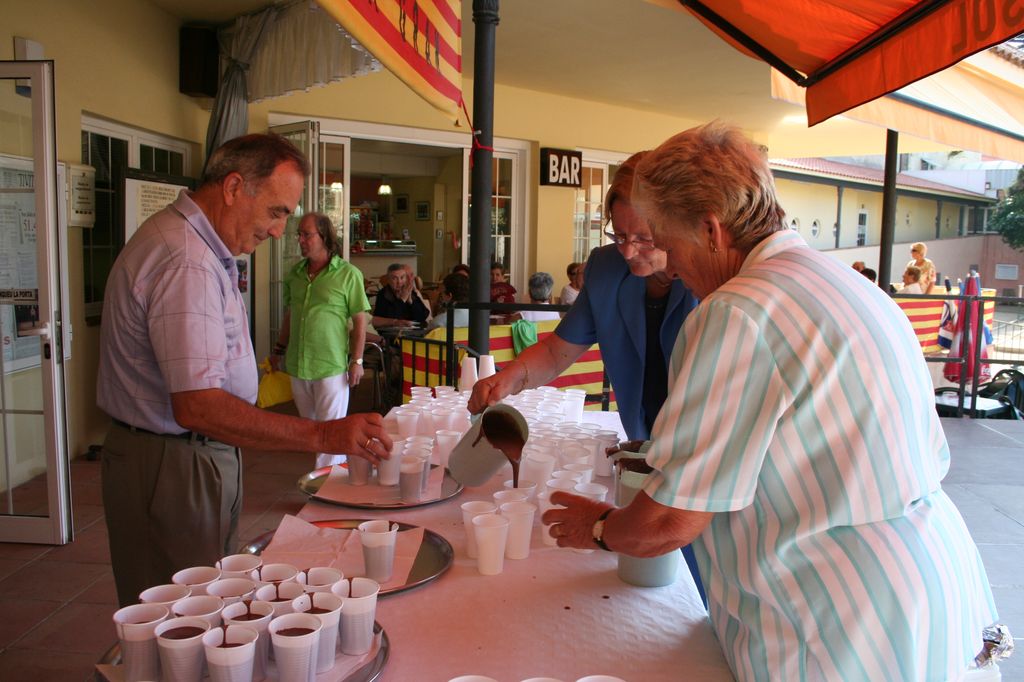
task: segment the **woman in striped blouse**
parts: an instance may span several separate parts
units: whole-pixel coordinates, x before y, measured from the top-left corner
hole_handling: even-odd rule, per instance
[[[650,226],[656,246],[668,253],[668,273],[680,278],[702,301],[685,322],[673,350],[668,397],[654,425],[646,461],[654,468],[634,502],[620,510],[559,492],[550,499],[568,509],[548,511],[544,519],[561,546],[600,547],[638,556],[654,556],[692,540],[709,602],[709,614],[726,657],[738,680],[959,680],[982,647],[981,631],[997,617],[982,561],[960,515],[939,484],[949,467],[949,450],[934,408],[917,398],[930,387],[929,373],[907,318],[886,295],[856,271],[811,248],[786,224],[762,150],[734,129],[712,124],[679,133],[648,154],[637,168],[633,204]]]

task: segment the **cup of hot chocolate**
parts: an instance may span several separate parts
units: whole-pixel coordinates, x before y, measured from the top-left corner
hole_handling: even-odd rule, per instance
[[[305,593],[304,586],[294,581],[262,586],[254,593],[257,600],[268,602],[273,606],[275,618],[292,612],[291,604],[294,599]]]
[[[317,616],[307,613],[288,613],[272,620],[269,627],[280,682],[311,682],[315,677],[320,633],[322,629],[322,623]]]
[[[194,682],[202,677],[204,657],[202,637],[210,628],[209,622],[203,618],[192,616],[170,618],[158,625],[155,629],[161,667],[161,679],[165,682]]]
[[[257,671],[254,676],[257,643],[261,635],[250,627],[239,625],[232,625],[207,631],[203,636],[202,641],[205,653],[205,657],[212,682],[250,682],[255,679],[264,679],[265,673]]]
[[[221,572],[220,579],[237,578],[248,578],[250,573],[262,565],[262,560],[259,556],[252,554],[237,554],[224,557],[217,561],[216,566]]]
[[[259,636],[255,643],[254,661],[252,671],[253,677],[258,680],[266,677],[269,658],[270,644],[269,624],[274,616],[273,604],[263,601],[253,600],[251,601],[239,602],[226,606],[222,612],[223,623],[227,626],[236,625],[241,625],[256,631]]]
[[[326,672],[334,667],[335,662],[341,612],[344,601],[341,597],[329,592],[318,592],[306,594],[293,600],[292,605],[294,613],[309,613],[315,615],[320,619],[323,626],[320,636],[316,670],[318,674]]]
[[[340,626],[341,651],[347,655],[361,655],[369,652],[373,645],[374,637],[374,624],[377,599],[381,586],[374,580],[367,578],[353,578],[349,581],[342,580],[332,588],[332,593],[343,599]]]

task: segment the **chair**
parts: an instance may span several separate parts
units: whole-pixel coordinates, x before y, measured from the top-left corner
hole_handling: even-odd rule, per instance
[[[364,345],[363,361],[364,376],[359,386],[354,387],[350,392],[350,400],[349,413],[368,412],[376,412],[385,415],[395,403],[394,391],[390,390],[389,376],[393,374],[392,365],[394,361],[390,356],[395,355],[373,341],[367,341]]]

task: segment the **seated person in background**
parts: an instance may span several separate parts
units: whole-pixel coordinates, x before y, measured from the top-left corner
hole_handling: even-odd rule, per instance
[[[443,278],[439,301],[442,305],[441,311],[435,316],[427,327],[427,331],[439,328],[445,328],[447,324],[447,311],[442,306],[448,302],[457,303],[465,303],[469,301],[469,278],[458,273],[450,273]],[[469,311],[465,309],[453,309],[454,327],[467,327],[469,323]]]
[[[570,305],[576,300],[583,285],[584,279],[584,263],[574,262],[567,266],[566,272],[570,283],[562,288],[559,301],[561,305]]]
[[[868,268],[864,268],[860,270],[861,274],[868,278],[870,281],[875,282],[877,281],[877,274],[874,269]]]
[[[550,304],[551,294],[554,283],[552,276],[545,272],[538,272],[531,275],[528,285],[531,304]],[[538,322],[548,320],[559,320],[561,316],[557,311],[533,311],[523,310],[512,315],[510,320],[521,319],[533,322]]]
[[[470,269],[468,265],[460,263],[452,267],[451,272],[453,274],[459,274],[467,278],[470,276]]]
[[[491,267],[490,301],[498,303],[515,303],[516,289],[509,284],[506,280],[506,274],[503,267],[500,263],[493,263]]]
[[[372,323],[375,328],[388,327],[410,327],[428,322],[430,318],[430,308],[417,288],[408,266],[395,263],[388,267],[387,274],[388,284],[378,293],[373,313]]]
[[[908,266],[903,273],[903,287],[900,291],[901,294],[922,294],[923,292],[920,283],[922,273],[921,269],[916,266]]]

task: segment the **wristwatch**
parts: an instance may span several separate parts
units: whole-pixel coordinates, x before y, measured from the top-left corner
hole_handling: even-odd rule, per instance
[[[616,508],[613,507],[606,510],[599,516],[592,529],[592,537],[599,548],[606,551],[612,551],[606,544],[603,539],[605,520]]]
[[[363,358],[355,358],[350,361],[350,364],[354,363],[358,365],[363,365]]]

